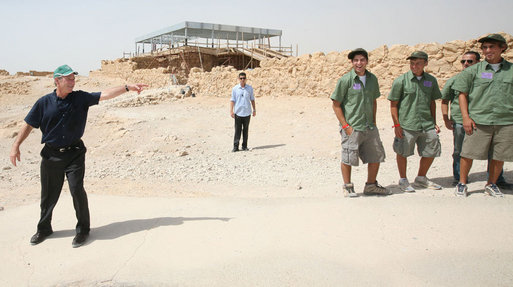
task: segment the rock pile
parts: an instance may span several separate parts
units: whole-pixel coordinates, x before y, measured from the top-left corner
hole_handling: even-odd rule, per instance
[[[261,68],[245,71],[248,75],[248,83],[253,86],[256,96],[286,96],[329,97],[340,77],[351,69],[351,64],[347,58],[349,51],[342,52],[317,53],[283,59],[272,59],[261,61]],[[414,50],[424,50],[429,56],[429,63],[426,70],[438,79],[440,87],[451,77],[461,71],[460,57],[466,50],[480,51],[477,39],[466,41],[457,40],[441,44],[436,43],[420,44],[413,46],[404,45],[382,46],[370,52],[368,69],[378,77],[382,96],[386,96],[389,92],[394,79],[409,70],[409,65],[406,59]],[[237,82],[238,71],[232,67],[216,67],[210,72],[204,72],[198,68],[191,69],[188,82],[198,96],[208,96],[225,97],[230,95],[231,89]],[[500,33],[506,38],[509,47],[513,47],[513,38],[510,34]],[[513,59],[513,49],[508,49],[504,55],[507,60]]]
[[[117,59],[113,61],[103,60],[101,70],[95,71],[90,71],[89,76],[90,80],[109,78],[115,78],[123,80],[126,83],[145,83],[154,88],[158,88],[173,84],[172,74],[166,73],[166,69],[161,67],[150,69],[138,69],[137,63],[128,59]]]

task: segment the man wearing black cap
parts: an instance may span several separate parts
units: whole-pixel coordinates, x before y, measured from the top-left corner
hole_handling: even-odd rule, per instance
[[[376,179],[380,164],[386,157],[376,124],[376,99],[380,96],[379,85],[375,75],[366,70],[368,62],[368,53],[361,47],[350,52],[348,56],[354,68],[340,78],[334,91],[331,96],[333,109],[340,125],[340,132],[342,139],[342,153],[341,168],[344,184],[344,193],[346,197],[357,197],[351,178],[351,166],[358,166],[360,158],[364,164],[368,162],[368,176],[363,193],[367,195],[387,195],[392,194],[389,190],[379,185]]]
[[[399,184],[400,189],[406,192],[416,192],[407,179],[407,157],[414,155],[414,149],[416,144],[418,153],[421,157],[418,173],[414,183],[417,187],[441,190],[443,187],[427,179],[427,173],[435,157],[440,156],[441,147],[438,135],[440,130],[436,122],[436,104],[434,100],[442,98],[436,78],[423,71],[428,63],[428,55],[422,51],[415,51],[406,59],[410,61],[410,71],[400,76],[394,80],[388,99],[391,103],[391,113],[394,125],[395,138],[393,145],[400,177]]]
[[[464,127],[466,134],[462,148],[460,166],[460,181],[456,187],[455,194],[459,196],[466,196],[468,175],[474,159],[487,160],[490,153],[492,159],[489,165],[489,173],[487,183],[485,187],[485,192],[494,197],[503,197],[503,194],[497,185],[497,179],[503,167],[504,161],[513,162],[513,67],[511,63],[503,59],[501,55],[508,47],[505,38],[499,34],[491,34],[479,39],[485,60],[480,63],[466,69],[461,73],[454,85],[453,89],[460,92],[459,98]]]
[[[87,196],[83,186],[83,181],[85,170],[85,158],[86,148],[81,139],[84,132],[89,107],[97,104],[101,100],[111,99],[129,91],[141,92],[147,85],[141,84],[127,85],[108,89],[99,93],[90,93],[82,91],[73,91],[75,84],[75,75],[79,74],[66,65],[56,68],[53,76],[56,89],[51,93],[38,100],[25,118],[25,122],[12,146],[10,157],[12,164],[16,167],[16,161],[20,161],[20,146],[34,128],[40,128],[42,133],[42,141],[45,145],[41,151],[42,158],[40,171],[41,183],[41,212],[36,234],[32,236],[30,242],[34,245],[39,244],[54,232],[51,225],[52,213],[60,195],[65,175],[67,177],[70,191],[72,197],[77,219],[76,235],[72,243],[72,247],[78,247],[84,244],[90,232],[90,221]]]

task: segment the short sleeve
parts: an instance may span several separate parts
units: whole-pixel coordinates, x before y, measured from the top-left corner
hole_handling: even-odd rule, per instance
[[[341,103],[343,102],[346,96],[347,90],[347,85],[343,82],[345,82],[342,77],[337,83],[337,84],[331,96],[331,99]]]
[[[453,86],[453,90],[467,94],[469,94],[470,90],[472,86],[472,74],[468,71],[471,70],[467,68],[459,74]]]
[[[442,96],[441,98],[444,100],[454,101],[454,95],[452,87],[455,81],[455,77],[453,77],[446,82],[441,92]]]
[[[34,128],[39,128],[41,124],[42,118],[42,112],[43,98],[40,98],[33,106],[25,118],[25,122]]]
[[[401,98],[403,91],[403,87],[402,78],[404,77],[400,77],[395,79],[392,85],[392,87],[389,95],[388,100],[393,101],[399,101]]]

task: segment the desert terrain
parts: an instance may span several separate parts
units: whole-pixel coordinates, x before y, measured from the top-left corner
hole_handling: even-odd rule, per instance
[[[442,155],[434,161],[427,177],[444,186],[443,190],[418,189],[414,194],[403,194],[397,186],[398,176],[392,144],[394,137],[388,101],[385,97],[391,75],[384,76],[383,97],[378,100],[377,124],[388,157],[381,166],[378,178],[380,184],[393,190],[394,194],[386,197],[363,196],[353,199],[343,197],[340,170],[340,135],[329,97],[329,87],[289,85],[279,92],[279,81],[268,91],[259,86],[256,96],[257,115],[250,120],[249,151],[232,153],[233,121],[229,113],[229,88],[237,83],[237,70],[216,67],[212,72],[191,71],[189,87],[195,95],[180,92],[189,88],[157,81],[139,95],[128,93],[90,108],[84,140],[87,147],[85,186],[90,198],[92,229],[89,243],[78,249],[71,248],[75,222],[73,209],[66,183],[54,214],[54,234],[38,246],[30,246],[29,241],[38,220],[40,150],[41,132],[35,129],[21,147],[21,161],[16,168],[9,163],[10,148],[25,116],[37,99],[53,90],[53,80],[47,76],[0,75],[0,148],[4,157],[0,162],[0,252],[3,261],[0,276],[4,286],[387,286],[511,286],[513,282],[513,191],[505,190],[505,198],[492,198],[483,193],[486,177],[486,161],[476,161],[471,171],[468,198],[456,198],[452,184],[452,132],[445,129],[437,101],[437,123],[441,128]],[[99,91],[111,86],[144,79],[102,76],[99,70],[88,77],[78,76],[75,90]],[[352,178],[357,192],[361,195],[367,174],[365,164],[353,169]],[[248,72],[249,85],[257,82],[265,69],[273,70],[271,63],[264,63],[262,68]],[[416,175],[419,157],[415,155],[408,160],[408,177],[412,182]],[[513,163],[504,163],[505,177],[513,183]],[[345,70],[322,70],[334,79],[348,71],[347,64]],[[445,72],[441,85],[456,72]],[[329,79],[323,86],[336,85]],[[329,56],[311,55],[302,59]],[[305,81],[318,82],[309,76]],[[310,90],[320,92],[312,96]]]

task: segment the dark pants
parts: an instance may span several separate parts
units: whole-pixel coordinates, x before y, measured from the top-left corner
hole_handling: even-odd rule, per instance
[[[51,148],[47,145],[42,149],[41,154],[42,159],[40,172],[41,174],[41,216],[37,228],[38,232],[53,232],[51,224],[53,210],[57,203],[61,192],[65,175],[67,178],[70,191],[72,197],[77,220],[76,233],[89,233],[90,229],[90,219],[87,195],[83,186],[83,182],[85,171],[85,159],[86,149],[82,141],[79,142],[68,150],[63,152]]]
[[[236,115],[235,116],[235,126],[234,143],[234,147],[238,148],[240,140],[241,134],[242,133],[243,140],[242,144],[242,148],[247,148],[248,136],[248,132],[250,120],[251,116],[244,117],[240,117]]]

